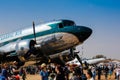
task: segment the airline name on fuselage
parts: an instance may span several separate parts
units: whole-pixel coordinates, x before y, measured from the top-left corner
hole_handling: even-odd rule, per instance
[[[0,43],[7,41],[12,40],[16,38],[18,38],[29,35],[33,34],[33,28],[31,27],[24,29],[14,32],[7,34],[5,34],[0,36]],[[48,30],[52,29],[51,28],[50,26],[44,25],[37,25],[36,28],[36,33],[41,32]]]
[[[32,30],[33,32],[33,29],[31,28],[32,27],[21,30],[11,33],[2,35],[0,35],[0,43],[11,39],[19,37],[24,36],[31,34],[33,34]],[[39,25],[36,26],[36,32],[42,32],[48,30],[52,29],[51,28],[50,26],[47,26],[53,24],[60,23],[60,21],[56,21],[54,22],[50,22],[45,24]]]
[[[22,30],[19,30],[19,31],[9,34],[7,34],[0,36],[0,40],[8,39],[9,38],[18,36],[22,34]]]

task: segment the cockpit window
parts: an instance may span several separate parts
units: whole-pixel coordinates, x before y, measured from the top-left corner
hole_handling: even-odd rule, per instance
[[[75,26],[75,23],[73,21],[67,20],[63,20],[63,26]]]
[[[62,22],[58,24],[59,28],[63,28],[65,26],[75,26],[75,23],[73,21],[69,20],[62,20]]]

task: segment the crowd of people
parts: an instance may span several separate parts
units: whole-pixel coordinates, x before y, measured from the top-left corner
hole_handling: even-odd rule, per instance
[[[1,71],[0,76],[0,80],[20,80],[20,75],[22,78],[22,80],[25,80],[26,75],[26,71],[25,68],[21,67],[20,69],[17,65],[18,64],[15,60],[12,64],[8,64],[8,63],[1,64],[1,66],[0,73]]]
[[[73,64],[69,64],[65,66],[63,66],[56,64],[57,65],[53,64],[55,65],[50,67],[51,68],[47,67],[48,66],[44,64],[44,68],[43,65],[41,65],[41,69],[43,66],[43,70],[42,68],[40,74],[41,77],[41,80],[101,80],[101,76],[104,76],[104,80],[119,80],[120,72],[120,66],[118,65],[114,66],[116,65],[111,64],[107,64],[96,66],[98,65],[88,65],[88,67],[84,69],[86,69],[85,71],[82,66],[78,66]],[[114,79],[110,77],[113,75],[114,75]],[[42,78],[44,78],[44,76],[48,77],[45,79],[43,79]],[[46,75],[41,74],[43,73],[44,71]]]
[[[18,68],[17,63],[15,60],[12,64],[6,64],[6,63],[1,65],[1,67],[0,80],[26,80],[26,75],[29,74],[33,75],[38,74],[39,74],[40,78],[39,80],[101,80],[101,75],[105,75],[104,80],[111,80],[111,76],[114,75],[114,80],[119,80],[120,72],[120,66],[116,66],[109,64],[111,65],[106,64],[97,66],[95,65],[91,65],[93,66],[89,65],[87,67],[85,71],[83,67],[79,65],[69,64],[64,65],[64,66],[59,64],[53,63],[48,64],[42,63],[41,65],[33,66],[22,67]]]

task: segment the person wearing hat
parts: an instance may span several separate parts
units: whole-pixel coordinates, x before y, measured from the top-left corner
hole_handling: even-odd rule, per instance
[[[48,75],[47,66],[44,62],[42,65],[41,63],[41,67],[40,76],[40,80],[48,80]]]

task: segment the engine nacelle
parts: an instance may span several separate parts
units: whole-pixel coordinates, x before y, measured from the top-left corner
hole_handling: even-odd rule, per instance
[[[18,55],[22,56],[28,52],[28,50],[30,50],[33,46],[34,48],[35,42],[34,40],[28,40],[30,39],[26,40],[23,40],[19,41],[16,45],[16,51],[17,55]]]

